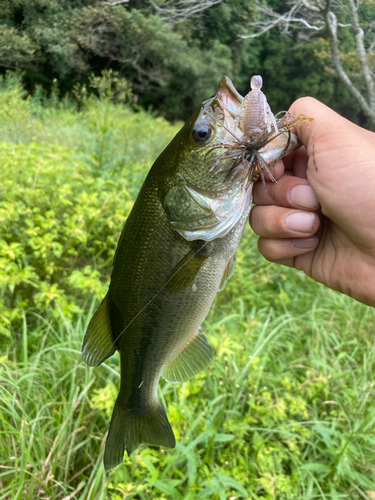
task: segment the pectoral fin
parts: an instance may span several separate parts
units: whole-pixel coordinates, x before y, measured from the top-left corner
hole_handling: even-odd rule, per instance
[[[186,382],[197,374],[206,369],[207,367],[212,361],[214,357],[214,352],[208,341],[200,329],[190,338],[184,347],[166,366],[164,370],[163,377],[166,380],[173,383]]]
[[[103,300],[95,314],[91,320],[84,338],[82,348],[82,358],[85,363],[90,366],[98,366],[104,361],[116,352],[116,347],[113,340],[109,309],[109,300],[108,293]]]
[[[225,287],[228,281],[232,276],[234,274],[235,266],[237,258],[236,259],[236,254],[234,254],[229,261],[225,270],[222,277],[218,290],[218,292],[221,292]]]
[[[193,282],[202,266],[211,254],[213,249],[213,243],[200,240],[194,244],[192,249],[187,254],[175,267],[171,272],[167,288],[171,291],[177,292],[186,288]]]

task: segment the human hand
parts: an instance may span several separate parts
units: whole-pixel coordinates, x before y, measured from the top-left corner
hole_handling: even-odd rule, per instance
[[[304,271],[307,275],[333,289],[346,294],[365,304],[375,306],[375,134],[355,125],[315,99],[307,97],[296,100],[289,110],[295,117],[302,113],[315,119],[308,123],[313,132],[315,139],[308,127],[302,125],[295,130],[304,146],[275,166],[276,183],[267,182],[267,192],[259,181],[253,186],[255,208],[251,210],[250,223],[255,233],[260,236],[258,244],[259,251],[268,260]],[[316,168],[313,158],[313,146]]]

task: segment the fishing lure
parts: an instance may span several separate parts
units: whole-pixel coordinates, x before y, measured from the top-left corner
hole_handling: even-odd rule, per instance
[[[264,175],[265,170],[272,181],[276,181],[271,168],[288,153],[292,145],[295,150],[300,144],[298,137],[291,133],[291,129],[302,124],[308,125],[304,122],[313,120],[302,113],[296,117],[288,112],[281,112],[275,117],[270,108],[265,95],[261,90],[263,83],[261,75],[254,75],[250,82],[251,90],[243,100],[236,116],[232,130],[223,125],[227,132],[225,141],[208,146],[208,153],[216,149],[224,149],[225,151],[216,157],[211,169],[214,176],[223,172],[228,172],[228,177],[236,178],[240,174],[245,182],[247,178],[247,187],[257,180],[260,175],[265,191],[266,187]],[[281,143],[279,149],[274,141]],[[227,160],[232,160],[229,169]],[[267,152],[272,148],[272,156]],[[278,115],[283,115],[278,119]],[[267,146],[272,142],[272,146]]]

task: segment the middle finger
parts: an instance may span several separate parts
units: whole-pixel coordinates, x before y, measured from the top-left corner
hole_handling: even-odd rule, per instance
[[[316,213],[298,210],[292,210],[287,208],[275,206],[254,206],[250,213],[250,224],[254,232],[261,237],[272,238],[305,238],[315,234],[319,227],[320,223],[320,218]]]
[[[285,175],[275,183],[267,182],[267,191],[264,190],[262,183],[255,183],[253,189],[254,203],[258,205],[275,205],[293,208],[313,210],[318,209],[318,201],[314,193],[307,180],[289,175]]]

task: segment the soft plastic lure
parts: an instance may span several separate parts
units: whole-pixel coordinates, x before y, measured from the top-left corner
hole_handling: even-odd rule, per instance
[[[223,125],[227,132],[224,142],[217,143],[209,147],[209,151],[216,149],[224,149],[225,151],[216,157],[211,170],[214,175],[227,171],[229,177],[241,175],[248,185],[256,181],[260,175],[265,189],[266,189],[264,171],[266,171],[273,182],[277,182],[272,172],[272,167],[288,153],[298,148],[300,144],[298,137],[291,133],[291,129],[300,125],[306,121],[312,119],[302,114],[296,117],[287,112],[282,112],[283,116],[277,119],[272,112],[265,95],[261,90],[263,82],[261,75],[255,75],[250,79],[251,90],[243,100],[238,110],[232,130]]]

